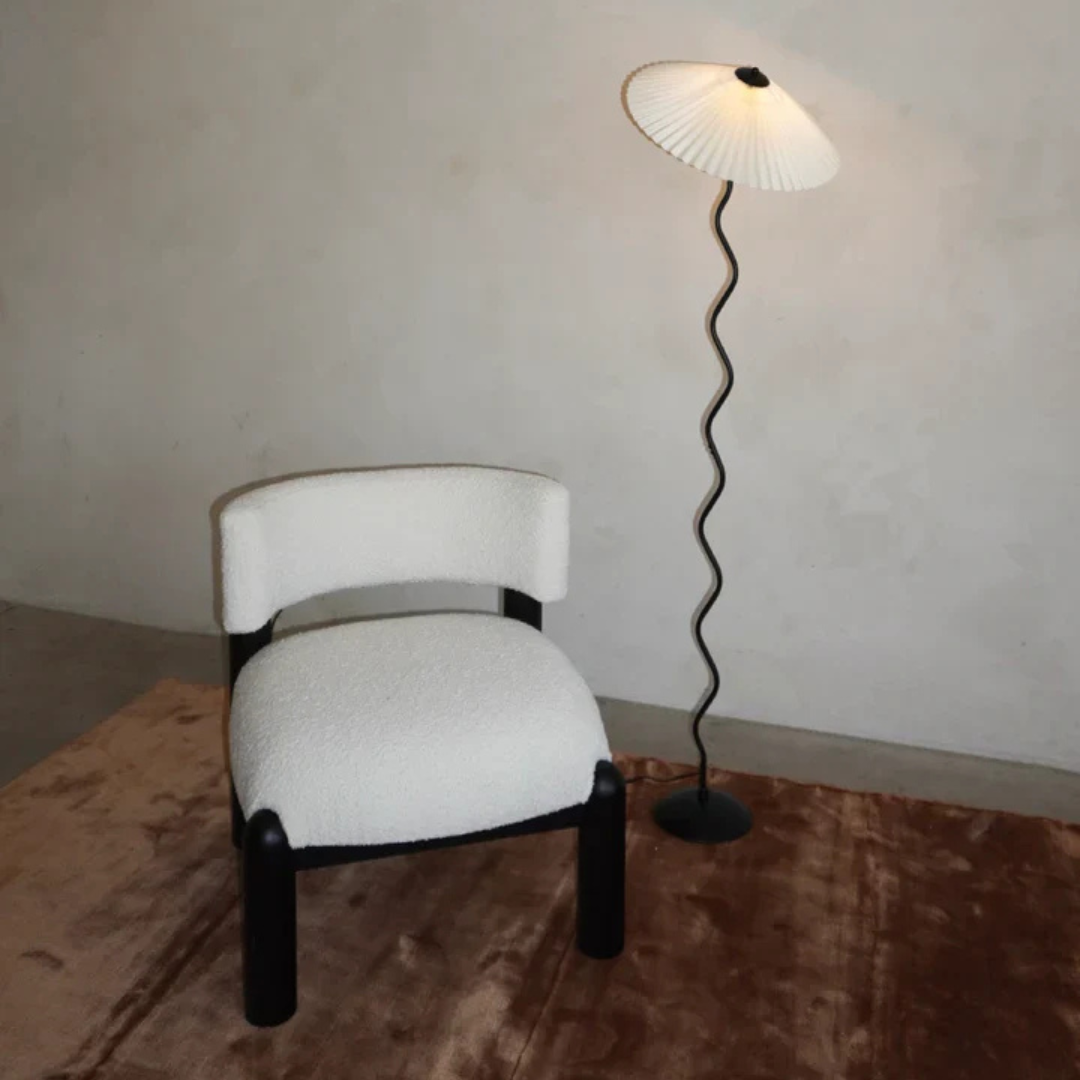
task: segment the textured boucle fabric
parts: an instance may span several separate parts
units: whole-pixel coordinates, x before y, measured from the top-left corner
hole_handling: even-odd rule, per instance
[[[584,681],[561,651],[540,632],[516,620],[489,614],[438,614],[374,620],[297,633],[270,644],[245,666],[235,688],[230,719],[230,746],[234,784],[246,817],[263,808],[276,811],[293,846],[374,844],[452,836],[516,822],[588,800],[597,761],[611,758],[597,705]]]
[[[567,587],[569,496],[565,487],[548,477],[512,470],[465,466],[436,466],[333,473],[277,482],[237,496],[226,505],[220,517],[224,627],[228,633],[251,632],[266,623],[277,611],[311,597],[344,588],[421,581],[454,581],[514,588],[546,603],[563,598]]]

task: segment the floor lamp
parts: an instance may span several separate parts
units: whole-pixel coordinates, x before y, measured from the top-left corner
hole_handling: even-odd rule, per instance
[[[716,471],[716,480],[696,519],[696,536],[714,572],[714,584],[697,611],[692,632],[710,674],[710,686],[693,716],[692,733],[699,755],[698,786],[676,792],[657,802],[652,813],[659,826],[683,840],[705,843],[732,841],[744,835],[753,826],[750,810],[730,794],[707,787],[707,753],[700,734],[700,723],[719,690],[719,672],[702,634],[702,625],[723,587],[723,574],[705,533],[706,519],[724,489],[726,474],[712,434],[712,424],[733,386],[733,370],[716,328],[717,318],[738,281],[738,264],[722,229],[721,217],[736,183],[769,190],[795,191],[819,186],[836,175],[840,156],[809,114],[758,68],[687,62],[662,62],[643,67],[631,76],[626,86],[626,107],[633,121],[648,138],[677,159],[727,183],[715,212],[715,233],[730,264],[731,276],[713,309],[709,324],[712,341],[725,373],[725,381],[705,416],[704,437]]]

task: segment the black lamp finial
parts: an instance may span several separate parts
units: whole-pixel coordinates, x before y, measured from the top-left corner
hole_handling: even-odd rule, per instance
[[[764,88],[770,86],[770,80],[757,66],[752,67],[740,67],[736,69],[735,74],[744,84],[757,88]]]

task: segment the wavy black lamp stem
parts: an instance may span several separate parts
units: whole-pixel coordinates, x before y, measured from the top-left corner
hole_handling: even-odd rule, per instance
[[[714,439],[712,428],[715,419],[733,387],[734,375],[732,365],[718,334],[717,323],[720,313],[737,285],[739,272],[737,260],[722,228],[722,214],[733,192],[733,184],[729,183],[717,206],[715,217],[715,232],[730,264],[731,272],[729,282],[715,303],[709,321],[709,331],[726,378],[705,419],[703,428],[705,440],[714,464],[716,477],[713,488],[697,515],[695,531],[700,545],[713,570],[714,578],[713,587],[697,611],[693,624],[693,635],[710,674],[710,687],[696,710],[693,718],[692,733],[699,752],[699,789],[703,798],[707,788],[707,750],[700,736],[700,723],[718,693],[720,682],[719,671],[702,633],[702,625],[723,589],[723,572],[709,541],[705,529],[707,518],[723,492],[726,482],[726,471]]]
[[[729,281],[714,305],[709,322],[710,335],[725,375],[724,382],[705,418],[703,428],[706,444],[716,470],[714,486],[697,514],[695,530],[698,541],[712,569],[714,577],[712,588],[700,606],[693,621],[693,635],[710,675],[710,685],[693,715],[692,734],[699,753],[698,787],[677,792],[659,801],[654,808],[654,819],[666,830],[684,839],[704,843],[722,842],[737,839],[751,829],[753,819],[748,809],[731,795],[709,789],[707,781],[707,751],[700,734],[701,722],[721,687],[719,671],[702,633],[702,625],[723,589],[723,572],[705,533],[707,518],[723,491],[726,483],[726,471],[712,433],[713,422],[732,390],[734,379],[733,367],[717,332],[717,318],[737,285],[739,274],[738,263],[722,228],[722,215],[735,186],[729,181],[716,209],[714,222],[716,235],[730,265]]]

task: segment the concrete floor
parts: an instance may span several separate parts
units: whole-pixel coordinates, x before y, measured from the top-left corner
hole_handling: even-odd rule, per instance
[[[177,633],[0,602],[0,785],[114,712],[164,677],[220,685],[224,680],[224,655],[219,637]],[[1080,774],[741,721],[707,720],[702,731],[713,760],[727,768],[863,790],[898,793],[992,809],[1038,814],[1080,822]],[[686,762],[694,757],[686,715],[677,711],[601,698],[601,707],[613,748]]]

